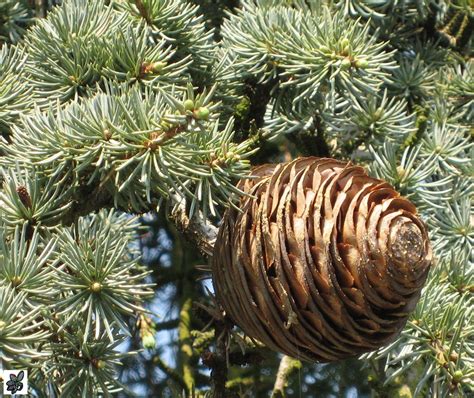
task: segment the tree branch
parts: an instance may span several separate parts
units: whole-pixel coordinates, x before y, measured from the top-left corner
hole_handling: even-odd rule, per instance
[[[274,398],[282,398],[286,397],[285,390],[288,384],[288,381],[293,372],[301,368],[302,365],[300,361],[290,357],[286,355],[284,355],[281,360],[280,363],[273,391],[271,397]]]
[[[178,327],[180,319],[171,319],[171,320],[160,322],[155,324],[154,327],[156,331],[160,331],[174,329]]]
[[[202,355],[202,362],[211,369],[211,398],[224,398],[229,397],[228,391],[226,391],[227,374],[228,370],[227,365],[227,352],[226,341],[228,337],[228,331],[227,326],[224,322],[216,321],[215,326],[216,345],[215,352],[205,351]]]
[[[47,5],[45,1],[46,0],[35,0],[35,6],[36,16],[40,18],[44,18],[46,15],[46,9]]]
[[[141,17],[146,21],[148,25],[152,25],[152,22],[144,5],[142,1],[140,0],[135,0],[135,4],[139,12]]]
[[[177,227],[178,230],[197,245],[202,254],[208,257],[212,255],[214,245],[218,232],[218,228],[212,224],[205,218],[203,216],[201,212],[198,213],[190,219],[187,214],[186,207],[186,200],[175,196],[172,199],[172,203],[174,203],[174,207],[171,213],[170,217]]]
[[[189,391],[185,382],[181,376],[181,375],[177,373],[174,369],[170,367],[161,359],[159,355],[153,357],[153,363],[161,370],[172,380],[182,388],[187,392],[185,393],[189,393]]]
[[[191,362],[193,354],[191,343],[191,322],[192,298],[187,296],[185,291],[185,298],[182,304],[178,329],[180,348],[180,363],[182,370],[183,378],[188,390],[191,391],[195,383],[194,378],[193,366]]]
[[[214,245],[218,232],[218,228],[211,223],[208,219],[203,216],[202,212],[197,213],[190,219],[187,214],[186,200],[176,195],[171,195],[169,201],[171,209],[170,218],[174,223],[179,232],[183,234],[189,240],[196,244],[202,255],[208,257],[212,255]],[[103,208],[113,207],[113,200],[109,193],[100,187],[93,189],[86,187],[80,187],[78,196],[81,200],[75,199],[73,204],[67,213],[63,216],[62,221],[63,225],[71,225],[80,217]]]

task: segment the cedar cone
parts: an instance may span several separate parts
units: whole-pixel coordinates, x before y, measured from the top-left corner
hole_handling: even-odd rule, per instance
[[[296,358],[312,361],[329,362],[374,350],[394,340],[401,331],[418,300],[431,263],[432,255],[426,229],[417,216],[415,206],[396,192],[388,183],[369,177],[363,168],[332,159],[311,157],[277,165],[263,165],[252,170],[254,178],[241,180],[238,187],[249,194],[240,199],[240,211],[232,208],[227,210],[216,241],[212,263],[214,284],[217,297],[228,315],[249,336],[260,341],[272,349]]]

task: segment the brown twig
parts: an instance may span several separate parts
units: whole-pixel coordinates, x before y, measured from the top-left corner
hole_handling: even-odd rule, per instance
[[[284,355],[281,360],[279,366],[275,382],[273,391],[271,397],[274,398],[282,398],[286,396],[285,391],[286,386],[287,388],[288,382],[290,377],[296,370],[301,368],[301,361],[297,360],[286,355]]]
[[[188,393],[189,391],[187,386],[184,380],[179,373],[178,373],[172,368],[165,363],[163,361],[160,357],[159,355],[158,355],[153,358],[153,363],[171,379]]]
[[[211,256],[213,251],[214,244],[217,236],[218,228],[212,224],[199,213],[190,219],[187,214],[186,207],[186,202],[184,198],[174,197],[171,202],[175,204],[170,216],[176,225],[179,231],[183,233],[186,237],[195,243],[204,256]]]
[[[151,25],[152,23],[152,22],[142,1],[140,0],[135,0],[135,4],[140,14],[145,20],[147,23],[147,24]]]
[[[36,16],[40,18],[44,18],[46,15],[47,4],[46,4],[45,0],[35,0],[35,8]]]
[[[211,398],[228,398],[230,394],[226,390],[226,385],[228,374],[227,355],[227,351],[228,327],[225,322],[217,321],[215,324],[216,348],[214,352],[209,351],[205,351],[201,356],[204,365],[208,366],[211,370]]]

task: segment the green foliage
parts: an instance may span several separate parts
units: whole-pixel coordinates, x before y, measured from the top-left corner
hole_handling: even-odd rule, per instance
[[[84,343],[90,338],[99,339],[102,329],[106,330],[108,337],[112,343],[114,339],[112,329],[119,326],[125,333],[128,329],[122,314],[132,315],[137,312],[144,312],[143,308],[138,304],[143,296],[150,295],[149,286],[139,282],[145,278],[146,274],[135,269],[137,262],[136,253],[130,252],[128,230],[133,233],[133,224],[129,225],[123,217],[116,219],[112,213],[106,216],[103,212],[99,217],[91,219],[80,219],[75,230],[63,229],[58,235],[58,256],[61,266],[55,267],[53,279],[56,288],[64,299],[57,301],[56,314],[64,317],[58,332],[64,329],[74,320],[85,314]],[[88,336],[93,327],[93,334]]]
[[[383,20],[392,13],[396,13],[402,18],[409,21],[412,18],[424,18],[428,13],[429,1],[423,0],[412,0],[408,1],[390,0],[369,1],[363,0],[342,0],[337,3],[350,16],[355,17],[372,18],[376,20]]]
[[[176,54],[173,61],[190,58],[191,64],[190,68],[194,78],[201,83],[206,83],[207,69],[213,62],[214,48],[212,40],[213,33],[212,29],[206,29],[203,18],[198,12],[198,7],[181,0],[119,0],[118,9],[125,9],[136,19],[145,21],[155,42],[163,40],[175,50]]]
[[[37,306],[30,308],[26,307],[25,303],[27,292],[18,293],[9,287],[3,286],[0,289],[0,339],[2,350],[2,361],[9,362],[15,360],[23,365],[27,362],[26,359],[44,359],[48,355],[44,353],[39,353],[33,348],[33,344],[46,339],[50,335],[47,331],[40,328],[45,321],[43,320],[38,322],[32,319],[37,318],[40,314],[41,307]]]
[[[85,95],[87,87],[93,86],[100,79],[102,71],[110,60],[111,41],[118,33],[118,29],[126,22],[124,14],[117,13],[110,7],[106,7],[104,1],[90,2],[86,0],[80,0],[76,2],[68,2],[62,7],[57,7],[49,14],[47,19],[38,21],[27,34],[25,43],[28,50],[28,59],[26,71],[29,84],[33,88],[38,103],[47,106],[52,101],[58,100],[63,104],[77,95]]]
[[[11,169],[2,169],[3,185],[3,189],[0,193],[0,203],[2,206],[0,213],[5,224],[11,227],[25,223],[25,222],[31,226],[38,224],[53,224],[71,207],[72,203],[70,200],[72,193],[71,187],[64,186],[68,183],[60,178],[48,178],[37,174],[34,168],[28,170],[16,164],[16,167]]]
[[[434,88],[434,81],[435,73],[430,70],[418,56],[414,58],[402,58],[400,61],[399,68],[393,71],[391,78],[388,83],[388,87],[393,94],[403,97],[410,101],[418,102],[428,97],[432,92]]]
[[[383,51],[385,44],[376,42],[375,37],[368,38],[367,33],[370,25],[362,25],[358,22],[344,19],[340,13],[332,14],[327,7],[318,12],[304,7],[294,9],[283,6],[259,8],[250,3],[241,13],[224,24],[222,32],[224,38],[223,45],[232,49],[237,55],[233,67],[243,74],[252,74],[260,82],[266,82],[275,79],[280,79],[281,87],[296,88],[299,94],[294,96],[296,101],[305,97],[315,97],[319,91],[329,91],[332,95],[341,91],[357,94],[364,93],[373,93],[382,82],[387,70],[394,66],[390,53]]]
[[[11,42],[15,43],[20,39],[24,32],[26,27],[32,20],[33,14],[28,6],[27,0],[2,0],[0,3],[0,44],[3,42]]]
[[[230,395],[270,396],[278,367],[278,357],[234,330],[229,334],[218,308],[199,280],[195,264],[203,260],[180,240],[180,235],[163,216],[168,211],[186,227],[217,225],[221,214],[241,193],[235,185],[254,164],[307,154],[350,159],[367,166],[373,175],[389,182],[415,203],[429,228],[436,262],[418,305],[400,338],[389,346],[358,361],[370,368],[373,386],[389,396],[467,396],[473,392],[473,257],[472,196],[474,192],[472,128],[474,108],[472,49],[473,9],[467,1],[259,0],[226,1],[213,10],[208,1],[136,0],[76,0],[35,2],[0,0],[0,368],[29,367],[31,387],[38,396],[96,397],[129,392],[121,380],[136,383],[150,395],[212,395],[219,381]],[[307,364],[283,381],[288,397],[341,394],[352,386],[367,384],[365,378],[352,374],[353,361],[329,366]],[[132,214],[156,212],[162,203],[158,231],[145,230]],[[177,330],[170,348],[177,360],[168,364],[160,330]],[[165,315],[167,303],[177,319],[155,320],[153,310]],[[215,378],[230,364],[227,383]],[[192,230],[190,235],[200,242],[204,228]],[[147,250],[142,245],[152,235],[154,248]],[[149,253],[154,252],[161,260],[153,264]],[[148,302],[157,283],[154,304]],[[119,378],[120,362],[128,365]]]
[[[384,141],[391,141],[400,144],[415,130],[413,116],[408,114],[405,103],[394,98],[388,99],[387,92],[385,89],[381,98],[370,96],[366,99],[360,100],[353,96],[350,97],[351,104],[339,115],[331,117],[328,114],[327,123],[331,128],[329,133],[336,139],[338,144],[340,145],[348,141],[356,141],[355,145],[362,142],[369,143],[376,142],[379,144]]]
[[[15,130],[16,141],[11,145],[2,145],[4,151],[24,164],[35,165],[45,175],[58,178],[66,185],[99,187],[112,196],[114,205],[122,209],[138,212],[145,211],[161,197],[168,198],[171,193],[190,199],[192,215],[194,207],[216,215],[215,204],[225,203],[232,192],[239,192],[232,183],[230,179],[246,175],[251,140],[240,144],[232,143],[232,119],[222,131],[218,125],[216,110],[218,105],[212,102],[212,90],[195,96],[190,86],[184,94],[176,93],[169,95],[162,91],[156,92],[125,87],[117,88],[113,86],[87,100],[74,102],[49,114],[38,112],[22,119],[22,127]],[[185,101],[193,101],[194,109],[185,109]],[[22,212],[24,206],[17,202],[18,208],[10,211]],[[68,209],[68,203],[63,203],[62,210]]]
[[[474,117],[474,61],[469,61],[464,65],[457,65],[455,69],[449,71],[447,82],[442,87],[447,91],[448,95],[452,98],[458,111],[462,113],[465,120],[468,121],[472,121]]]
[[[25,61],[25,56],[22,51],[17,48],[9,47],[5,44],[0,50],[0,136],[9,134],[10,125],[17,120],[19,114],[25,112],[31,105],[29,98],[31,89],[24,83],[23,76],[19,76]]]
[[[118,346],[124,340],[122,335],[115,335],[112,343],[104,333],[89,343],[81,334],[85,324],[77,323],[72,327],[78,331],[78,334],[63,332],[60,340],[51,344],[52,352],[58,361],[51,370],[54,375],[48,386],[43,386],[43,390],[48,387],[56,394],[80,397],[92,397],[109,396],[120,391],[123,387],[118,380],[114,369],[126,355],[119,351]]]
[[[17,292],[22,292],[26,293],[25,302],[26,305],[34,308],[36,303],[47,303],[53,293],[50,285],[50,281],[52,276],[52,269],[58,264],[59,259],[52,260],[56,244],[56,239],[54,238],[48,241],[44,247],[39,247],[41,240],[38,230],[35,230],[31,236],[28,225],[24,224],[23,228],[16,227],[11,242],[6,243],[3,231],[1,231],[1,249],[3,264],[0,274],[0,283],[4,286],[14,289]]]

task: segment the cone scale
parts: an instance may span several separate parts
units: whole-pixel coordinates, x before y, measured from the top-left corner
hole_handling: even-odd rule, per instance
[[[414,205],[400,195],[386,182],[369,177],[362,167],[326,158],[300,158],[288,163],[259,166],[252,171],[253,178],[242,180],[238,186],[249,195],[240,198],[240,211],[232,208],[226,212],[217,239],[212,260],[213,278],[217,298],[228,315],[249,336],[260,341],[272,349],[303,360],[329,362],[372,351],[393,341],[403,328],[410,313],[415,307],[431,264],[432,255],[426,229],[418,217]]]

